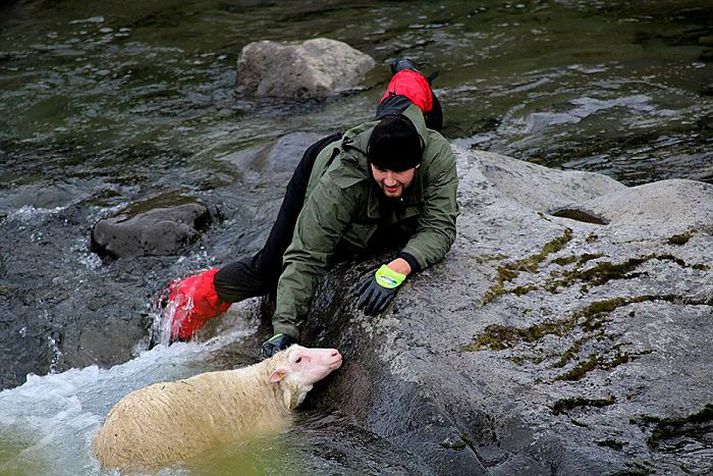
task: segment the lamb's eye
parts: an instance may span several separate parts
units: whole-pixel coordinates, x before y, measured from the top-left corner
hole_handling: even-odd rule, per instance
[[[300,363],[302,361],[302,357],[298,357],[295,361],[295,363]]]

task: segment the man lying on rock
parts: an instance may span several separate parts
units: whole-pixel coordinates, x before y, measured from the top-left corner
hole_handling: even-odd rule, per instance
[[[169,309],[175,309],[171,330],[171,341],[189,339],[208,320],[226,311],[232,303],[256,296],[267,295],[276,288],[276,307],[273,319],[274,335],[262,345],[262,354],[268,357],[298,341],[301,325],[314,291],[332,258],[348,253],[400,249],[396,258],[378,268],[360,288],[357,306],[368,315],[377,315],[385,310],[408,275],[430,266],[444,257],[455,237],[457,179],[455,157],[448,143],[438,131],[442,125],[441,109],[428,81],[409,59],[399,59],[390,65],[394,74],[377,110],[376,120],[320,140],[308,148],[289,182],[279,213],[264,247],[256,254],[218,269],[212,269],[170,284]]]

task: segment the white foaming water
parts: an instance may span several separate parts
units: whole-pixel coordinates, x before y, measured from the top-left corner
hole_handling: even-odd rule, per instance
[[[177,280],[172,282],[164,289],[156,302],[154,302],[152,310],[153,318],[153,329],[154,335],[158,336],[157,343],[167,346],[170,342],[171,332],[177,311],[180,309],[183,313],[188,313],[193,309],[194,305],[193,298],[189,295],[182,295],[186,300],[182,303],[180,298],[169,299],[172,289],[181,280]],[[165,309],[161,310],[161,301],[165,301],[166,305]]]
[[[33,219],[37,216],[56,214],[67,208],[65,207],[43,208],[30,205],[25,205],[20,208],[12,211],[7,215],[6,219],[11,220],[15,219],[23,221],[29,221]]]
[[[101,474],[100,468],[92,453],[92,440],[112,406],[131,391],[157,382],[184,378],[210,369],[208,361],[212,354],[254,332],[253,328],[242,328],[213,338],[204,343],[178,343],[169,347],[161,345],[142,353],[135,359],[108,369],[101,369],[95,366],[42,376],[30,375],[22,386],[0,392],[0,474],[70,475]]]

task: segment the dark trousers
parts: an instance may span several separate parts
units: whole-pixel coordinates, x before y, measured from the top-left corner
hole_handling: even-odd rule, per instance
[[[376,114],[376,119],[381,119],[387,116],[400,114],[413,103],[405,96],[395,95],[387,98],[380,102]],[[432,109],[429,113],[425,113],[424,117],[427,128],[441,132],[443,125],[443,116],[441,104],[436,95],[432,91],[433,99],[433,105]]]
[[[252,297],[266,295],[275,289],[283,267],[282,258],[291,241],[298,216],[304,204],[306,190],[316,157],[327,145],[341,138],[342,133],[335,133],[316,142],[307,149],[289,181],[278,215],[265,244],[254,256],[245,258],[227,265],[216,274],[214,282],[217,294],[220,299],[227,302],[236,302]]]

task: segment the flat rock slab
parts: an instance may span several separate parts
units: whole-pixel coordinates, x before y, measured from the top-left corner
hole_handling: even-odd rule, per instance
[[[237,66],[236,89],[240,92],[262,97],[276,97],[301,99],[323,97],[352,89],[362,81],[366,73],[375,66],[375,61],[369,56],[340,41],[323,38],[318,38],[299,43],[282,43],[270,41],[261,41],[248,44],[242,49]]]
[[[127,257],[173,255],[184,253],[196,242],[202,232],[208,228],[213,218],[207,205],[195,199],[174,194],[166,194],[153,199],[131,205],[114,216],[101,220],[94,225],[91,237],[91,246],[93,251],[103,258],[117,259]]]
[[[499,155],[454,147],[458,158],[460,211],[457,240],[443,262],[409,278],[385,314],[369,318],[354,308],[359,284],[391,255],[361,264],[352,263],[335,268],[314,298],[305,342],[337,346],[345,354],[345,364],[323,396],[323,403],[339,402],[340,408],[376,434],[421,456],[429,472],[449,474],[708,474],[713,471],[713,337],[713,185],[689,180],[667,180],[630,188],[600,174],[554,170]]]

